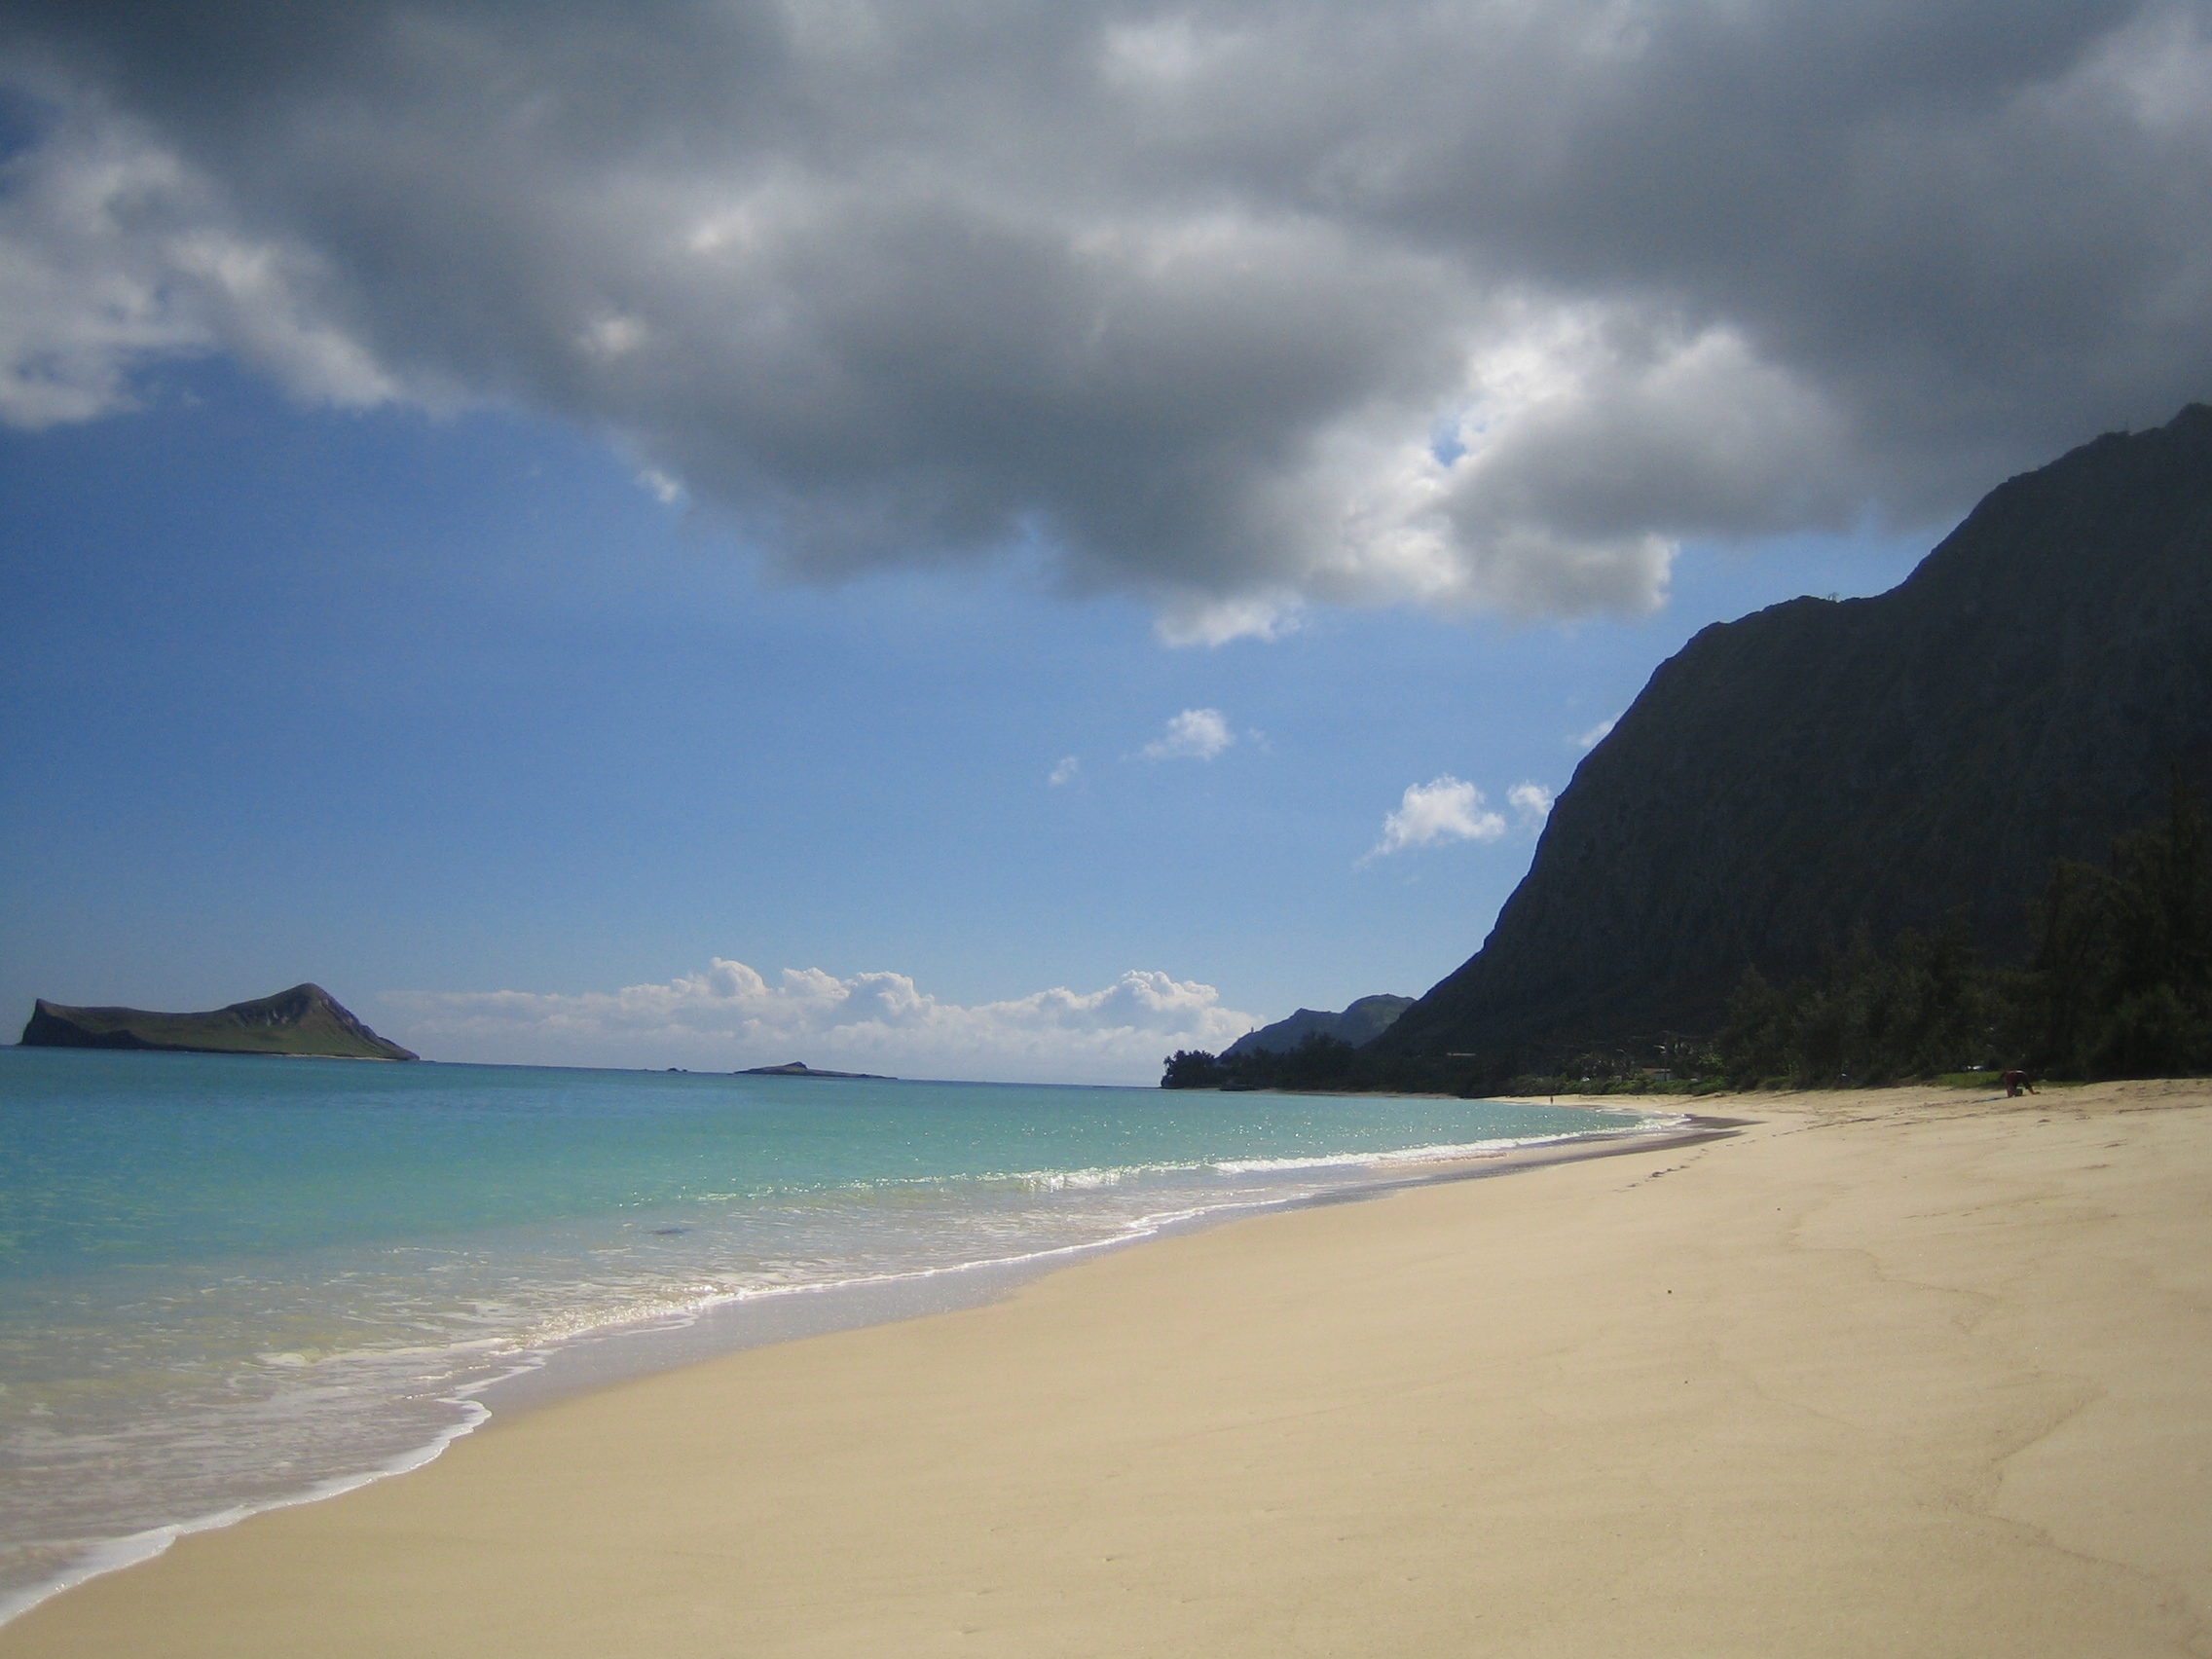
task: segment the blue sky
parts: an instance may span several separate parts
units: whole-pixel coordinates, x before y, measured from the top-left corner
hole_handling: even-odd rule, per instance
[[[1990,487],[2105,430],[2160,424],[2212,385],[2212,38],[2194,0],[1949,0],[1908,9],[1565,1],[1537,8],[999,0],[229,0],[151,12],[121,0],[19,0],[0,26],[0,1014],[49,999],[201,1009],[315,978],[385,1032],[436,1058],[707,1068],[804,1060],[906,1075],[1149,1083],[1169,1048],[1218,1046],[1295,1008],[1426,988],[1477,948],[1591,738],[1694,631],[1797,594],[1884,590]]]
[[[1399,608],[1326,612],[1276,641],[1166,646],[1141,606],[1054,595],[1014,559],[976,572],[878,572],[830,589],[775,581],[701,510],[663,504],[608,448],[542,418],[309,411],[218,363],[166,373],[142,412],[0,439],[12,601],[6,612],[5,997],[203,1008],[315,977],[374,1024],[447,1059],[772,1064],[796,1041],[822,1065],[840,1043],[649,1034],[562,1038],[536,1028],[424,1033],[424,1012],[391,993],[618,991],[738,959],[760,971],[898,972],[951,1004],[987,1004],[1056,986],[1091,994],[1137,969],[1215,987],[1221,1007],[1263,1020],[1385,989],[1416,995],[1470,954],[1531,856],[1534,827],[1506,800],[1514,784],[1565,787],[1592,728],[1624,708],[1656,664],[1700,626],[1802,591],[1878,592],[1911,568],[1921,540],[1822,539],[1742,552],[1683,551],[1667,607],[1641,620],[1515,624]],[[1447,774],[1474,785],[1509,827],[1495,840],[1449,837],[1360,863],[1410,788]],[[1184,710],[1219,710],[1233,741],[1213,756],[1144,757]]]

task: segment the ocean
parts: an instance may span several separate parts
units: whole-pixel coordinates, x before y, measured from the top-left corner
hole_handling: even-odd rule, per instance
[[[1166,1229],[1399,1181],[1445,1161],[1648,1126],[1649,1116],[1480,1101],[791,1078],[0,1049],[0,1619],[87,1575],[154,1553],[179,1532],[330,1493],[416,1464],[549,1379],[604,1377],[756,1342],[984,1299],[1024,1273]]]

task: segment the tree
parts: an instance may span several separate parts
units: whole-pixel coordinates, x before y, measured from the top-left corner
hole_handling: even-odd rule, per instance
[[[1218,1087],[1226,1078],[1214,1053],[1200,1051],[1178,1051],[1165,1059],[1161,1088],[1194,1088]]]

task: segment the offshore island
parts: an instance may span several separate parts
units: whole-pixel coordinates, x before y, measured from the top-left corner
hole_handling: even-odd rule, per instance
[[[779,1065],[769,1065],[743,1069],[731,1075],[740,1076],[781,1076],[852,1081],[899,1081],[882,1075],[812,1068],[804,1062],[795,1060]]]
[[[401,1061],[419,1060],[418,1054],[378,1035],[319,986],[309,981],[268,997],[240,1002],[203,1013],[158,1013],[123,1007],[72,1007],[39,999],[19,1040],[22,1047],[354,1058]]]

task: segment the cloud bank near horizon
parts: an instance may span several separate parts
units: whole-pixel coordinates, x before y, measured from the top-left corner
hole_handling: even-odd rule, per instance
[[[729,1070],[800,1059],[819,1068],[987,1081],[1156,1084],[1163,1055],[1181,1047],[1217,1051],[1262,1021],[1220,1005],[1215,987],[1156,972],[1130,971],[1103,989],[1082,994],[1060,987],[966,1007],[922,992],[908,976],[883,972],[839,977],[818,969],[785,970],[774,982],[742,962],[715,957],[703,972],[608,993],[549,994],[517,991],[387,993],[380,1000],[400,1014],[391,1027],[407,1045],[437,1058]]]
[[[1793,0],[1295,5],[687,0],[640,10],[607,0],[142,4],[112,0],[18,0],[0,33],[0,422],[30,429],[127,410],[165,360],[229,352],[313,404],[523,407],[609,436],[658,496],[719,516],[789,577],[829,582],[882,566],[1039,557],[1069,592],[1138,595],[1172,642],[1274,636],[1309,605],[1404,603],[1546,618],[1646,611],[1661,602],[1679,541],[1943,521],[2003,477],[2110,427],[2152,424],[2212,388],[2212,39],[2192,0],[1954,0],[1915,7],[1825,7]]]

